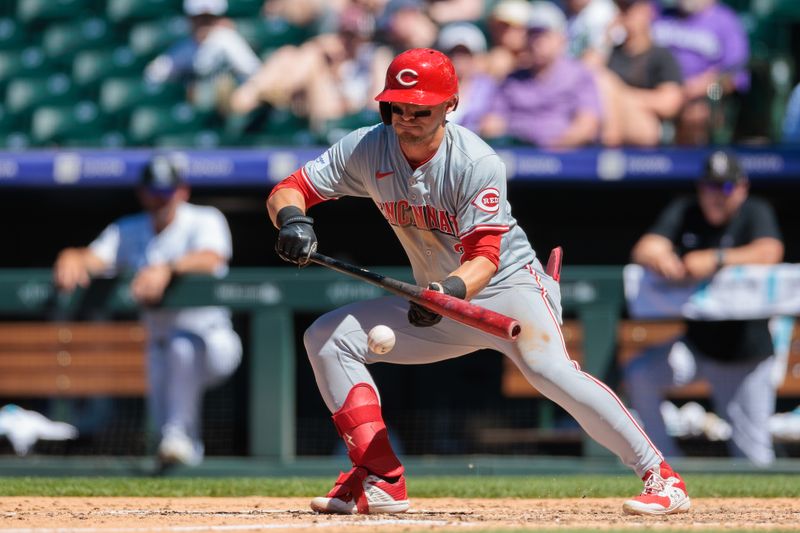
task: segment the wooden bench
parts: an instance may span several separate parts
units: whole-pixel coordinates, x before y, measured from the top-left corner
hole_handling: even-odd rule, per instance
[[[0,325],[0,397],[78,397],[99,395],[118,396],[143,396],[147,390],[146,359],[146,332],[139,322],[3,322]]]
[[[680,335],[684,330],[682,321],[633,321],[629,320],[620,322],[617,334],[617,349],[616,360],[618,365],[623,365],[648,347],[665,342]],[[779,397],[800,398],[800,327],[794,327],[785,380],[777,392]],[[540,397],[538,391],[531,386],[517,368],[508,358],[504,358],[504,369],[502,379],[502,393],[508,397]],[[567,349],[573,359],[582,365],[583,359],[583,332],[580,322],[572,320],[564,323],[563,332]],[[698,381],[683,387],[673,388],[668,395],[672,398],[677,399],[709,397],[710,385],[704,381]]]

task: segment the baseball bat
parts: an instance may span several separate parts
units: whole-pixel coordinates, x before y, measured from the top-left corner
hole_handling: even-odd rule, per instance
[[[366,282],[386,290],[391,293],[414,302],[432,311],[469,326],[506,340],[516,340],[522,330],[518,321],[512,318],[464,300],[422,287],[394,279],[313,251],[309,261]]]

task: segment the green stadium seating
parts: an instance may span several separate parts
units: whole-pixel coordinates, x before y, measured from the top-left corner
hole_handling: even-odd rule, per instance
[[[46,145],[61,144],[69,138],[78,140],[97,137],[102,134],[107,122],[96,104],[90,101],[81,101],[75,105],[63,106],[47,106],[38,108],[33,114],[31,124],[31,140],[36,145]]]
[[[124,133],[114,130],[106,130],[102,132],[97,132],[93,135],[89,134],[80,138],[74,137],[65,138],[60,144],[65,147],[87,148],[91,147],[108,148],[122,148],[126,146],[127,140]]]
[[[88,0],[21,0],[17,6],[17,18],[21,21],[27,24],[40,21],[64,19],[71,19],[82,14],[88,6]]]
[[[131,115],[128,131],[128,139],[132,145],[150,145],[155,138],[167,135],[190,132],[201,129],[204,125],[206,117],[195,111],[188,103],[183,102],[172,106],[141,106],[136,108]]]
[[[350,132],[359,128],[373,125],[381,121],[380,114],[376,111],[365,109],[360,112],[346,116],[336,120],[328,121],[320,135],[322,141],[326,144],[333,144]]]
[[[108,19],[115,24],[126,23],[136,20],[154,19],[172,15],[177,15],[181,14],[181,4],[180,0],[113,0],[108,3],[106,13]]]
[[[257,18],[243,18],[235,19],[237,29],[240,33],[251,45],[257,52],[261,53],[289,44],[300,44],[312,36],[308,29],[292,25],[281,18],[267,17],[259,17]]]
[[[20,131],[14,131],[0,136],[0,149],[11,150],[11,151],[27,149],[31,144],[29,136],[26,132]]]
[[[39,47],[29,47],[19,51],[0,51],[0,91],[4,90],[10,81],[21,76],[30,77],[39,76],[43,76],[52,72],[53,68],[47,59],[43,50]]]
[[[75,56],[72,66],[72,79],[79,86],[89,88],[97,87],[103,81],[113,77],[141,77],[146,61],[136,56],[129,47],[125,45],[111,49],[89,50],[80,52]]]
[[[11,81],[7,87],[5,99],[6,110],[15,115],[26,115],[31,113],[34,108],[45,105],[67,104],[77,100],[78,92],[68,76],[62,73],[57,73],[41,78],[18,78]]]
[[[0,50],[8,51],[23,48],[26,44],[26,34],[15,19],[9,18],[0,18]]]
[[[154,139],[153,146],[160,148],[214,148],[219,147],[222,143],[222,137],[216,130],[208,129],[203,129],[199,131],[158,136]]]
[[[51,60],[60,62],[64,64],[71,64],[75,53],[85,49],[95,49],[107,46],[114,42],[114,37],[107,21],[96,17],[67,23],[50,25],[43,32],[42,42],[45,52]]]
[[[140,57],[153,57],[180,39],[189,35],[190,31],[189,23],[186,17],[180,16],[139,23],[132,27],[129,36],[129,45],[136,55]]]
[[[13,116],[6,112],[5,107],[0,103],[0,135],[4,134],[13,130],[15,121]]]
[[[259,14],[264,0],[228,0],[228,8],[226,15],[230,17],[257,17]]]
[[[140,77],[132,78],[112,78],[102,82],[99,99],[102,112],[111,115],[130,112],[134,107],[141,105],[151,105],[166,106],[180,102],[185,97],[185,88],[180,84],[176,83],[154,84],[147,83]]]

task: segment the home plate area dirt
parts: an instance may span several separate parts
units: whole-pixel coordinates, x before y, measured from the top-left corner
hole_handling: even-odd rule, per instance
[[[19,532],[41,532],[57,529],[62,532],[124,531],[128,532],[147,531],[323,531],[331,533],[358,531],[475,531],[503,529],[565,529],[586,528],[606,530],[725,530],[797,530],[800,526],[800,501],[793,499],[693,499],[693,510],[686,514],[663,517],[645,517],[625,516],[621,511],[622,500],[617,498],[532,500],[514,499],[415,499],[409,512],[396,515],[350,516],[318,515],[309,510],[307,498],[76,498],[5,497],[0,500],[0,533]]]

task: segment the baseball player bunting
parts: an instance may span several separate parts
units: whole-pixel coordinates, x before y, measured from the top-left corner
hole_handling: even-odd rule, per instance
[[[562,340],[559,284],[542,266],[522,229],[517,225],[506,197],[506,170],[499,156],[475,134],[445,120],[458,104],[458,83],[453,65],[445,55],[432,49],[412,49],[397,55],[388,68],[384,90],[377,96],[383,123],[354,131],[276,186],[266,202],[270,216],[279,231],[275,251],[287,261],[305,267],[316,248],[317,240],[307,210],[319,202],[349,196],[370,198],[385,217],[409,257],[416,283],[514,318],[520,321],[522,332],[516,340],[503,339],[446,318],[397,296],[355,303],[323,315],[305,332],[304,343],[320,390],[340,434],[352,440],[348,447],[354,469],[340,476],[327,496],[313,499],[311,507],[318,512],[343,513],[403,512],[409,507],[402,465],[390,446],[375,385],[365,365],[372,363],[425,364],[456,357],[484,348],[499,350],[516,364],[532,385],[571,414],[594,439],[609,449],[646,481],[644,492],[622,505],[628,513],[663,514],[687,511],[690,505],[685,487],[618,398],[606,385],[584,372],[570,359]],[[394,330],[397,339],[392,352],[380,355],[368,350],[367,332],[380,323]]]

